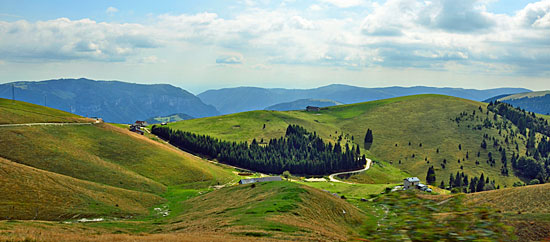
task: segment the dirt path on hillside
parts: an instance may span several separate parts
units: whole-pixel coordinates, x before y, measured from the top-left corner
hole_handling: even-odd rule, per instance
[[[0,124],[0,127],[11,127],[30,126],[64,126],[83,125],[89,125],[101,123],[100,121],[94,121],[96,122],[84,123],[32,123],[14,124]]]
[[[25,124],[1,124],[0,127],[13,127],[30,126],[66,126],[85,125],[91,125],[94,123],[27,123]]]
[[[372,160],[367,158],[365,159],[367,160],[365,168],[358,170],[343,172],[336,173],[332,174],[329,176],[329,180],[332,182],[338,182],[350,184],[354,184],[353,183],[347,182],[342,181],[335,178],[335,176],[343,175],[348,174],[353,174],[362,172],[367,171],[370,167],[372,163]]]

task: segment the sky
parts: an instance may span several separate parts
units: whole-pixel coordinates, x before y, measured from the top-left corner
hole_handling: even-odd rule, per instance
[[[116,80],[138,83],[169,83],[197,94],[205,90],[241,86],[297,88],[311,88],[337,83],[366,87],[417,86],[453,87],[482,89],[502,87],[521,87],[536,90],[550,90],[550,0],[533,1],[519,0],[274,0],[201,1],[61,1],[0,0],[0,83],[82,77],[99,80]]]

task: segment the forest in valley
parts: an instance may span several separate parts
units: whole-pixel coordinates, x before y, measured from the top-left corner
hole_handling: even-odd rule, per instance
[[[249,144],[245,142],[232,142],[220,140],[206,135],[201,135],[179,130],[173,130],[167,127],[159,126],[153,126],[152,133],[167,141],[178,148],[215,159],[220,162],[242,168],[265,173],[280,174],[288,170],[291,174],[310,175],[324,175],[336,172],[360,169],[366,164],[366,159],[357,145],[351,147],[347,144],[343,146],[339,143],[326,143],[315,133],[308,132],[305,128],[297,125],[289,125],[286,130],[285,136],[277,139],[272,139],[266,144],[260,144],[255,139]]]

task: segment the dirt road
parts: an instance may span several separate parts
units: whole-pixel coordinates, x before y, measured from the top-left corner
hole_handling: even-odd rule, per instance
[[[372,163],[372,160],[367,158],[366,160],[367,160],[365,168],[358,170],[343,172],[336,173],[332,174],[329,176],[329,180],[333,182],[340,182],[349,184],[353,184],[351,183],[342,181],[335,178],[335,176],[343,175],[347,174],[351,174],[363,172],[369,169]]]

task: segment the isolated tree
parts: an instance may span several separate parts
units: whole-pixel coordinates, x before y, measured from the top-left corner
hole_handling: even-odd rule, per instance
[[[445,184],[443,180],[442,180],[439,187],[443,189],[445,189]]]
[[[372,130],[368,129],[365,136],[364,142],[367,143],[373,143],[373,135]]]
[[[461,144],[458,145],[459,150],[463,149],[462,148]]]
[[[426,181],[428,184],[433,185],[435,184],[436,178],[435,171],[433,166],[431,166],[428,170],[427,172]]]

